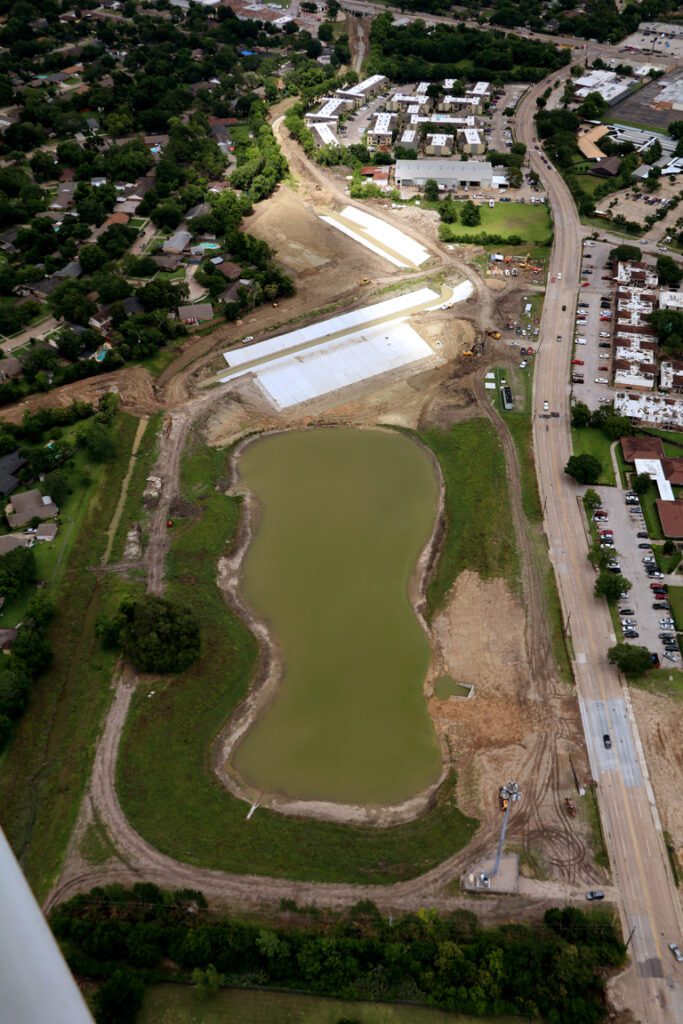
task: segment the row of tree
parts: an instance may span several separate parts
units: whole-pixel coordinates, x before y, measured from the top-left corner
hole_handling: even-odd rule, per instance
[[[588,914],[570,907],[546,911],[543,924],[481,929],[474,914],[462,910],[441,916],[430,910],[389,919],[382,917],[374,904],[366,900],[337,917],[284,928],[208,915],[202,894],[185,891],[165,894],[151,884],[139,884],[128,890],[115,886],[95,890],[55,909],[50,923],[76,976],[102,981],[96,1003],[97,1022],[132,1024],[147,979],[163,977],[164,964],[176,964],[175,980],[182,976],[204,990],[224,984],[287,988],[350,999],[395,1000],[428,1004],[453,1012],[487,1015],[512,1014],[564,1024],[594,1024],[604,1018],[604,970],[622,965],[626,954],[610,915],[600,911]]]

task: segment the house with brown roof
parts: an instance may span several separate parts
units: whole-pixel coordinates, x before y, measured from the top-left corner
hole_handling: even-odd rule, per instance
[[[5,515],[9,525],[13,530],[27,525],[34,518],[41,520],[50,519],[58,514],[59,509],[49,496],[44,496],[36,489],[13,495],[11,502],[5,506]]]
[[[683,457],[672,457],[670,458],[661,458],[661,464],[664,475],[672,486],[683,486]]]
[[[640,436],[636,437],[621,437],[620,442],[624,459],[628,463],[632,463],[637,459],[664,459],[664,451],[661,439],[656,437]]]
[[[212,304],[207,302],[203,303],[189,304],[178,307],[178,317],[181,322],[189,324],[212,320],[214,315]]]
[[[670,539],[683,539],[683,501],[668,501],[657,498],[655,503],[660,520],[664,536]]]

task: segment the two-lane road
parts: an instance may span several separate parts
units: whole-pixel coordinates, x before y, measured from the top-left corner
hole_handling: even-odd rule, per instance
[[[617,982],[614,998],[631,1009],[641,1024],[670,1024],[683,1021],[683,966],[675,963],[667,943],[683,941],[683,915],[669,867],[660,824],[628,696],[617,671],[607,663],[606,650],[614,642],[613,627],[605,602],[593,598],[594,572],[589,563],[581,508],[577,502],[577,488],[562,471],[571,452],[568,372],[573,344],[574,312],[577,299],[582,238],[589,233],[580,224],[570,192],[557,170],[545,166],[535,148],[537,141],[534,122],[537,100],[549,83],[547,79],[528,91],[516,116],[516,139],[527,144],[532,168],[540,174],[553,210],[555,239],[549,269],[556,283],[549,283],[541,323],[541,341],[535,369],[533,436],[539,486],[545,509],[545,526],[565,617],[572,639],[574,671],[592,772],[598,783],[599,802],[625,937],[633,932],[630,950],[634,967]],[[539,413],[545,400],[561,416],[547,419]],[[602,740],[609,733],[613,746],[607,751]]]

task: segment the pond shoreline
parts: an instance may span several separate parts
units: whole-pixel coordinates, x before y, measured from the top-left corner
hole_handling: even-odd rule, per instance
[[[427,813],[437,802],[439,792],[450,772],[448,749],[433,720],[432,724],[441,755],[441,770],[437,779],[422,791],[398,803],[382,804],[347,803],[328,800],[293,798],[281,793],[260,790],[246,782],[234,766],[233,754],[246,733],[278,695],[283,675],[282,654],[268,625],[253,612],[241,594],[244,558],[253,540],[259,517],[258,501],[241,481],[238,468],[239,459],[247,446],[262,438],[292,431],[274,429],[251,435],[238,442],[230,454],[230,484],[226,493],[242,496],[244,504],[238,532],[232,550],[218,560],[217,584],[228,604],[253,633],[259,643],[259,660],[248,694],[219,732],[211,750],[211,766],[219,781],[235,796],[251,805],[257,804],[286,815],[305,816],[337,823],[381,827],[389,827],[411,821]],[[442,658],[426,618],[426,588],[440,549],[444,533],[445,499],[445,483],[437,457],[413,432],[400,432],[429,456],[438,481],[438,493],[432,530],[418,557],[407,588],[410,605],[429,644],[430,662],[423,684],[423,697],[426,703],[432,691],[432,682],[442,671]],[[359,429],[396,433],[390,427],[374,426]],[[309,430],[338,429],[331,426],[305,428]]]

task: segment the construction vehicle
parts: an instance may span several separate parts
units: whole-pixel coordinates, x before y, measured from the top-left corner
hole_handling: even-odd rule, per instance
[[[508,809],[509,799],[507,796],[503,796],[502,790],[499,796],[500,806],[501,811],[504,812]]]
[[[476,354],[470,349],[469,349],[462,351],[462,355],[465,357],[472,357]]]
[[[357,281],[358,286],[362,286],[369,285],[371,281],[367,278],[362,278]]]
[[[500,331],[490,329],[486,332],[487,336],[495,340],[500,340],[502,336]]]

